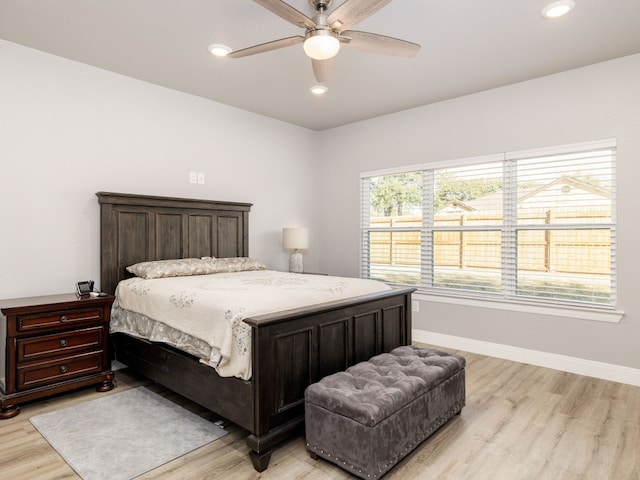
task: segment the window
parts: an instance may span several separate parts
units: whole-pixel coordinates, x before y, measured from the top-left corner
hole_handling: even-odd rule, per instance
[[[510,153],[437,164],[427,164],[401,170],[365,173],[361,175],[362,276],[396,284],[415,285],[421,292],[485,297],[510,301],[542,302],[567,305],[615,307],[615,139],[591,143]]]

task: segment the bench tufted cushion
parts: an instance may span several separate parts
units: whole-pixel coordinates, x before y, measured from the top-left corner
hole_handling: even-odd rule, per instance
[[[460,356],[434,350],[410,346],[394,348],[390,353],[381,354],[351,367],[346,370],[326,377],[306,391],[306,401],[335,413],[352,419],[366,426],[374,426],[465,367],[465,359]]]

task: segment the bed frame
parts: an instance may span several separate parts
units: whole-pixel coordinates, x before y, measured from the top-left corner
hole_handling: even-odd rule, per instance
[[[288,437],[302,431],[304,419],[304,389],[323,377],[393,348],[411,343],[411,294],[415,289],[405,288],[315,306],[245,319],[252,329],[252,377],[249,381],[219,376],[213,368],[201,364],[197,358],[164,344],[146,341],[120,333],[111,336],[116,358],[134,370],[213,411],[248,431],[247,443],[254,468],[260,472],[267,468],[273,447]],[[118,282],[131,276],[125,269],[129,265],[143,261],[206,256],[223,257],[248,256],[248,220],[251,204],[99,192],[98,197],[101,208],[101,290],[113,294]]]

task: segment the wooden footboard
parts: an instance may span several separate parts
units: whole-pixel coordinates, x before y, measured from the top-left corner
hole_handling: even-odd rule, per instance
[[[411,288],[366,296],[346,301],[316,306],[312,309],[299,309],[272,315],[265,315],[244,320],[252,327],[254,411],[256,422],[255,429],[247,439],[247,443],[252,450],[252,459],[256,470],[261,471],[267,466],[272,447],[302,426],[304,419],[304,391],[307,386],[325,376],[345,369],[349,366],[401,345],[411,344],[411,294],[415,289]]]

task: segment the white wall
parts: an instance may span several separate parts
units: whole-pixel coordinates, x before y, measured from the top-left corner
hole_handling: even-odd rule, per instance
[[[320,140],[320,224],[322,251],[320,269],[333,274],[357,276],[359,271],[359,173],[365,171],[502,152],[616,137],[618,141],[618,308],[626,312],[622,321],[616,324],[431,302],[421,302],[420,312],[414,314],[414,327],[422,330],[601,362],[638,369],[640,365],[640,295],[637,288],[640,265],[640,251],[637,246],[640,235],[640,198],[638,186],[640,175],[640,54],[624,58],[366,121],[322,132]]]
[[[203,99],[163,88],[9,43],[0,40],[0,262],[0,299],[73,291],[76,280],[99,279],[99,206],[94,192],[106,191],[246,202],[254,203],[250,216],[250,254],[276,269],[288,269],[288,253],[281,248],[281,228],[285,226],[310,226],[313,239],[304,261],[309,270],[317,266],[320,251],[313,241],[317,226],[317,155],[318,133]],[[190,170],[206,173],[205,185],[190,184],[187,176]]]

